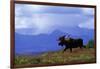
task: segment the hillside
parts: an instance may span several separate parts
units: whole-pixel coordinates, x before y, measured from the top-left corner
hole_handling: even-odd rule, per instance
[[[62,51],[53,52],[49,52],[41,54],[42,55],[34,56],[30,55],[30,56],[25,55],[17,56],[15,58],[15,65],[30,64],[57,64],[55,63],[60,64],[66,63],[67,64],[83,63],[94,63],[96,61],[95,58],[95,52],[94,48],[85,49],[87,48],[85,48],[81,50],[82,49],[77,48],[72,50],[74,51],[71,53],[70,52],[68,49],[67,51],[63,53]]]

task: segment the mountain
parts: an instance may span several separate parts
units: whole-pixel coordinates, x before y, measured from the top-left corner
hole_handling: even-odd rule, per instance
[[[15,32],[15,53],[18,53],[16,54],[21,53],[29,53],[27,52],[31,53],[34,52],[32,53],[36,52],[40,52],[51,51],[59,50],[63,47],[59,46],[58,47],[58,43],[57,39],[61,36],[67,34],[63,32],[58,30],[56,30],[50,34],[46,34],[34,35],[22,35]],[[75,34],[72,32],[67,32],[70,33],[71,37],[74,38],[82,38],[84,42],[85,45],[88,41],[88,40],[93,39],[93,35],[94,37],[93,32],[94,34],[93,30],[87,30],[83,32],[81,32],[81,29],[77,31],[80,31],[79,34]],[[89,33],[84,33],[87,32]]]
[[[58,46],[57,39],[59,36],[60,35],[62,35],[64,33],[57,31],[53,32],[52,34],[48,35],[44,34],[36,35],[22,35],[15,33],[15,49],[16,53],[27,52],[38,52],[51,51],[51,50],[54,51],[62,48]]]

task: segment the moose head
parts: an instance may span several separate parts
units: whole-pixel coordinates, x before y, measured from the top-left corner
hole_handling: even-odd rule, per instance
[[[70,36],[71,35],[67,34],[67,39],[66,37],[65,39],[66,35],[64,35],[58,38],[59,43],[58,44],[59,46],[63,46],[65,44],[66,40],[69,40]]]

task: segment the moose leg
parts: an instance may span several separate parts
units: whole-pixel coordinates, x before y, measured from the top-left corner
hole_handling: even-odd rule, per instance
[[[81,50],[83,47],[83,42],[82,41],[79,45]]]
[[[80,46],[80,49],[82,49],[82,46]]]
[[[67,48],[68,47],[64,47],[66,48],[62,51],[65,52]]]
[[[72,52],[72,48],[70,48],[70,52]]]
[[[80,49],[83,49],[83,45],[80,45]]]

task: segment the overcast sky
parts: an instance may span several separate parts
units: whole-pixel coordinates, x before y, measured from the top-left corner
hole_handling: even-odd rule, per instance
[[[94,29],[94,8],[87,8],[71,7],[66,7],[56,6],[52,6],[36,5],[20,4],[16,4],[15,7],[15,32],[21,34],[27,35],[28,34],[32,35],[47,34],[51,33],[56,30],[60,30],[61,31],[65,30],[65,28],[74,28],[76,27],[88,29]]]

